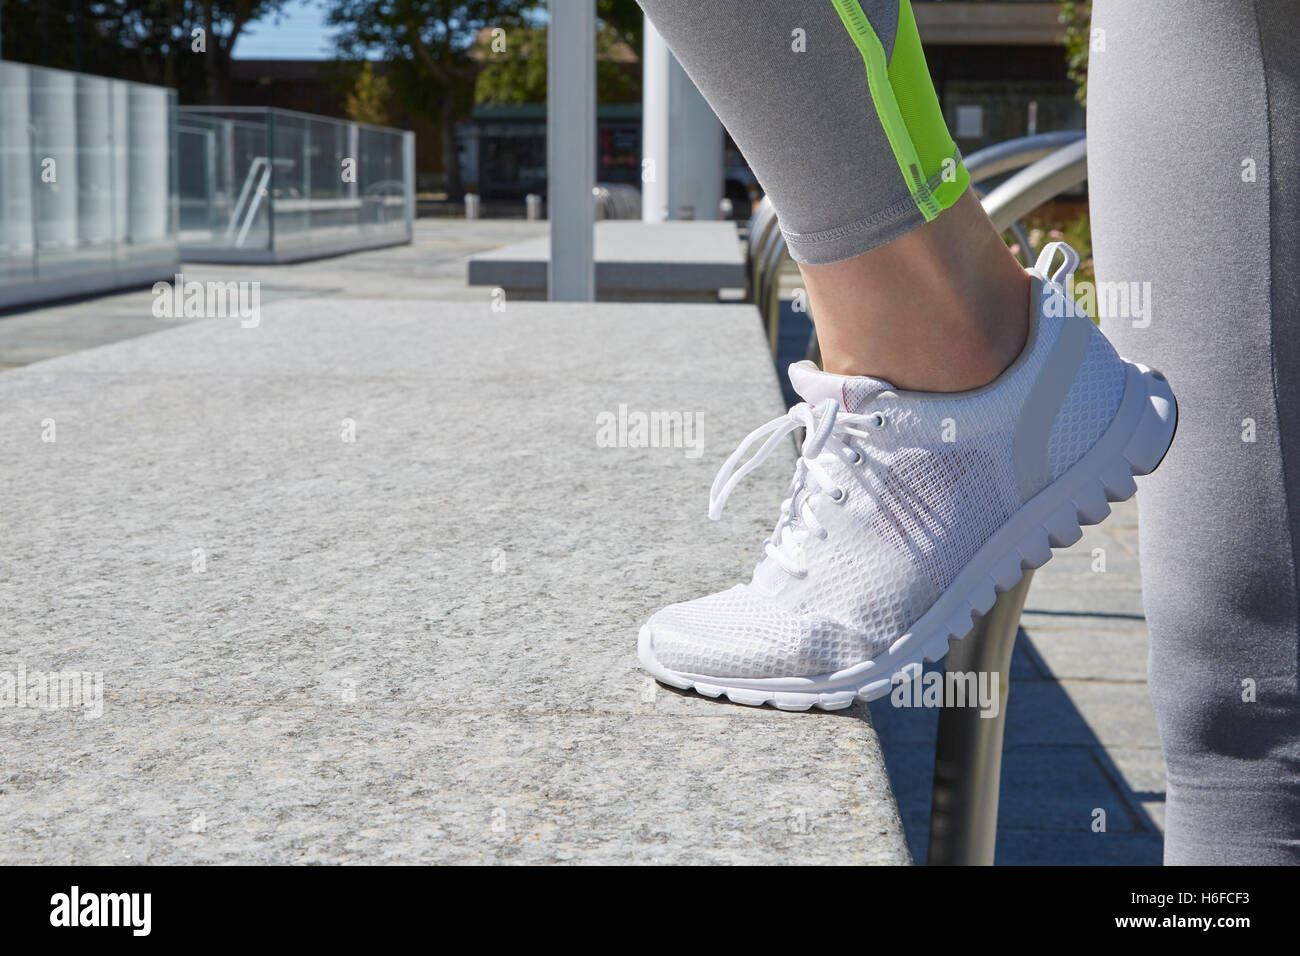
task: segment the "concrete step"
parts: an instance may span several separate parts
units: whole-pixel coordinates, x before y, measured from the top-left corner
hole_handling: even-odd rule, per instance
[[[655,223],[612,220],[595,223],[594,241],[596,290],[599,298],[614,301],[716,301],[723,290],[743,290],[746,283],[744,254],[734,221],[679,221]],[[545,297],[550,249],[549,235],[474,254],[468,259],[468,285],[501,287],[514,296]]]

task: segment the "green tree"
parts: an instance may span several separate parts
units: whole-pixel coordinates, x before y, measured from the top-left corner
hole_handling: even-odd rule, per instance
[[[1059,19],[1065,28],[1065,42],[1068,76],[1077,84],[1076,97],[1080,103],[1086,105],[1088,60],[1091,41],[1091,0],[1081,0],[1077,3],[1070,0],[1061,0]]]
[[[210,63],[205,53],[194,51],[194,31],[203,29],[203,11],[199,4],[190,0],[118,0],[118,2],[101,4],[103,17],[98,23],[99,31],[114,44],[118,65],[113,75],[176,88],[181,103],[205,102],[214,103],[208,76]]]
[[[395,94],[410,111],[434,118],[439,126],[442,165],[449,197],[456,201],[464,194],[455,149],[455,123],[471,109],[478,64],[470,54],[479,30],[489,26],[516,27],[530,5],[524,0],[333,0],[327,21],[341,29],[334,40],[341,59],[358,61],[380,56],[389,63],[388,78]]]
[[[629,46],[640,57],[642,50],[644,27],[644,17],[640,7],[634,0],[597,0],[596,11],[603,29],[610,31]]]
[[[94,74],[156,83],[173,74],[181,24],[187,12],[184,0],[50,0],[35,4],[26,0],[0,0],[0,53],[7,60]]]
[[[385,125],[389,122],[386,104],[391,95],[391,86],[386,78],[376,75],[371,61],[366,61],[361,68],[351,91],[347,94],[345,102],[345,113],[353,121],[378,125]]]
[[[547,86],[547,48],[545,28],[524,25],[507,29],[503,37],[491,38],[476,45],[474,53],[481,58],[482,66],[476,78],[474,97],[475,103],[511,104],[545,102]]]
[[[0,21],[3,25],[3,53],[6,59],[176,87],[182,102],[229,103],[231,53],[238,37],[251,22],[278,14],[286,0],[42,0],[38,3],[21,0],[0,0]]]
[[[547,99],[547,26],[521,26],[505,31],[505,50],[494,50],[490,39],[479,44],[476,51],[482,59],[483,66],[477,77],[474,102],[502,104],[541,103]],[[613,56],[630,49],[622,33],[602,20],[596,37],[598,101],[603,102],[636,102],[641,92],[637,73],[629,70]],[[631,50],[639,58],[640,50]]]
[[[239,35],[249,23],[280,12],[287,0],[208,0],[202,3],[203,13],[202,20],[207,32],[206,43],[208,94],[210,104],[228,103],[230,98],[231,54]]]

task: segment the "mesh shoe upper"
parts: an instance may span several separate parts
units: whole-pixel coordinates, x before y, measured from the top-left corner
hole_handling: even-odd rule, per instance
[[[1124,389],[1124,364],[1092,324],[1061,307],[1060,289],[1034,276],[1029,339],[1020,357],[993,384],[959,395],[902,392],[875,378],[830,375],[805,362],[790,366],[791,383],[806,402],[789,413],[809,427],[782,518],[749,582],[722,593],[668,607],[651,618],[654,654],[663,666],[683,673],[758,678],[827,674],[876,657],[927,611],[989,537],[1045,482],[1056,478],[1088,450],[1113,418]],[[1060,407],[1024,414],[1047,395]]]

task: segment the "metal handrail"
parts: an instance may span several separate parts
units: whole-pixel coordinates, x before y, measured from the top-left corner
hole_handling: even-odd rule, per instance
[[[976,706],[941,708],[936,736],[927,859],[928,865],[990,865],[994,862],[1005,717],[1010,685],[1010,664],[1021,616],[1033,576],[1033,570],[1026,570],[1016,585],[998,597],[993,606],[962,640],[952,642],[944,660],[945,673],[987,675],[991,687],[995,678],[998,696],[996,717],[983,716]]]
[[[1017,138],[982,149],[963,160],[971,177],[972,186],[984,203],[987,193],[979,184],[1002,174],[1020,169],[1052,155],[1059,150],[1083,140],[1084,131],[1073,130],[1046,133]],[[1005,225],[995,222],[999,229],[1005,229],[1014,233],[1024,252],[1024,261],[1028,265],[1036,259],[1037,253],[1021,221],[1017,218]]]
[[[767,264],[761,255],[773,232],[780,232],[773,207],[768,197],[763,197],[751,220],[748,241],[748,281],[749,295],[759,306],[761,312],[766,315],[765,304],[758,301],[757,295],[763,273]]]
[[[775,220],[764,246],[760,252],[761,271],[757,289],[757,300],[764,319],[770,350],[775,358],[778,343],[780,312],[780,282],[784,264],[790,260],[784,235]]]
[[[1083,139],[1085,135],[1081,129],[1038,134],[1009,140],[980,150],[963,159],[963,164],[970,175],[972,183],[983,182],[1000,174],[1022,168],[1064,147]]]
[[[748,241],[751,258],[761,239],[766,237],[768,231],[776,221],[774,208],[769,198],[764,196],[751,217],[748,235]]]
[[[999,230],[1006,229],[1014,222],[1064,191],[1080,184],[1087,179],[1086,140],[1080,139],[1030,164],[990,192],[982,201],[990,218]]]
[[[639,219],[641,215],[641,193],[636,187],[625,184],[597,183],[593,188],[594,215],[597,220],[628,219]]]
[[[1074,130],[1040,134],[1018,138],[984,148],[963,159],[971,180],[972,188],[982,200],[988,192],[981,184],[1003,173],[1016,170],[1048,155],[1054,150],[1071,143],[1083,137],[1083,132]],[[1018,219],[1007,227],[1016,237],[1024,252],[1024,261],[1027,265],[1036,259],[1036,252],[1023,225]]]
[[[254,185],[264,164],[269,164],[266,156],[255,156],[250,164],[227,225],[225,236],[229,238],[234,234],[243,211],[244,204],[254,189]]]

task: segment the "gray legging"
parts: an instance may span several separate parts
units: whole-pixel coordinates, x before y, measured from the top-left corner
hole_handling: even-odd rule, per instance
[[[1102,324],[1122,353],[1162,369],[1178,391],[1179,434],[1160,471],[1145,481],[1139,507],[1144,599],[1151,636],[1150,683],[1168,769],[1166,863],[1300,863],[1300,718],[1296,538],[1300,499],[1300,63],[1287,45],[1300,33],[1298,0],[1205,0],[1192,11],[1179,0],[1095,0],[1089,87],[1089,167],[1095,259],[1099,281],[1150,282],[1150,324],[1109,316]],[[906,0],[809,0],[638,0],[726,126],[774,204],[794,258],[811,265],[850,258],[898,237],[950,206],[965,180],[952,141],[934,131],[943,118],[907,66],[916,55]]]
[[[1300,709],[1298,705],[1297,533],[1300,529],[1300,184],[1300,65],[1292,46],[1300,31],[1300,4],[1290,0],[1215,0],[1190,6],[1177,0],[1096,0],[1093,26],[1104,31],[1105,51],[1090,56],[1088,114],[1089,168],[1095,263],[1099,279],[1151,282],[1150,327],[1110,318],[1102,326],[1121,351],[1162,369],[1179,394],[1178,435],[1163,465],[1141,488],[1139,512],[1144,602],[1151,634],[1149,681],[1168,770],[1165,858],[1167,863],[1294,863],[1300,860]]]

